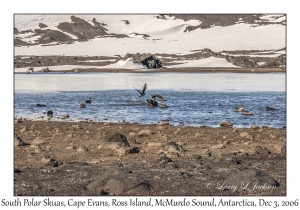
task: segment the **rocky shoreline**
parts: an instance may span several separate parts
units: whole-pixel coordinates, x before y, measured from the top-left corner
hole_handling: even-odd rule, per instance
[[[124,61],[129,58],[133,58],[134,63],[146,65],[149,70],[162,71],[181,71],[185,72],[185,69],[214,70],[222,69],[229,70],[247,71],[248,69],[258,71],[270,71],[270,69],[275,69],[281,71],[286,71],[286,55],[279,55],[276,57],[259,57],[261,52],[261,56],[265,56],[267,53],[271,55],[276,55],[276,52],[256,51],[234,51],[214,52],[206,48],[201,50],[196,50],[191,54],[184,55],[170,54],[153,54],[147,53],[139,54],[141,53],[132,54],[128,53],[123,57],[117,55],[109,57],[110,56],[14,56],[14,69],[27,67],[35,68],[56,66],[73,65],[87,66],[90,71],[106,71],[110,70],[115,71],[120,69],[109,68],[106,70],[96,68],[99,67],[104,67],[122,60]],[[219,58],[226,59],[226,61],[235,65],[237,67],[190,67],[174,68],[173,66],[191,61],[199,60],[209,58]],[[253,57],[253,53],[257,53],[257,57]]]
[[[92,122],[31,121],[22,119],[14,121],[14,196],[79,196],[96,195],[167,196],[177,196],[240,195],[255,196],[259,195],[286,196],[286,128],[277,129],[273,128],[253,126],[249,128],[242,128],[222,127],[218,128],[163,125],[127,123]]]

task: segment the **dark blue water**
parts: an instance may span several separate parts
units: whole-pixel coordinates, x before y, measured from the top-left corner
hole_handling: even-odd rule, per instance
[[[183,90],[179,91],[171,90],[155,90],[155,92],[148,91],[144,99],[138,97],[139,94],[134,90],[111,90],[107,91],[72,91],[42,94],[38,93],[15,93],[14,98],[14,111],[17,118],[21,117],[29,119],[37,119],[43,115],[47,120],[47,115],[42,113],[50,109],[54,111],[53,120],[61,120],[56,117],[61,117],[66,113],[71,116],[63,121],[73,120],[77,121],[87,119],[95,121],[103,121],[103,118],[107,118],[107,121],[116,122],[124,120],[127,122],[150,123],[156,123],[168,119],[170,124],[177,125],[182,121],[184,125],[197,126],[203,125],[217,127],[221,121],[230,121],[236,127],[249,127],[253,124],[262,125],[278,128],[286,125],[286,92],[206,92]],[[167,100],[158,104],[166,104],[170,108],[149,107],[146,102],[146,98],[151,98],[150,94],[160,94]],[[243,106],[248,111],[253,113],[253,116],[245,116],[235,110],[236,106]],[[92,104],[86,104],[86,108],[82,109],[78,108],[78,103],[87,101],[88,96],[92,98]],[[270,106],[277,109],[273,111],[267,111],[265,106]],[[36,103],[44,103],[48,107],[37,107]]]

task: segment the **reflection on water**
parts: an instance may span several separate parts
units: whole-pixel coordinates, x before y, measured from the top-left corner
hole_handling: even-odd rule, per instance
[[[281,74],[226,74],[222,73],[206,74],[149,73],[143,74],[93,73],[83,74],[39,74],[33,75],[15,74],[15,117],[25,117],[31,119],[36,119],[41,116],[48,117],[43,113],[50,109],[54,111],[54,119],[59,120],[55,117],[61,117],[67,112],[72,120],[82,120],[86,118],[96,121],[101,121],[106,117],[109,121],[116,122],[124,120],[128,122],[151,123],[156,123],[166,119],[170,120],[170,124],[178,125],[181,120],[186,125],[198,126],[202,125],[211,126],[219,126],[220,122],[227,120],[233,123],[235,127],[248,127],[254,124],[280,128],[286,124],[286,106],[285,83],[285,75]],[[151,94],[162,94],[168,101],[162,102],[170,107],[164,109],[156,107],[155,108],[147,106],[146,99],[151,97]],[[138,97],[139,93],[131,86],[141,88],[145,82],[148,86],[144,99]],[[235,110],[235,106],[242,106],[254,114],[252,116],[245,116]],[[78,108],[79,102],[85,102],[90,96],[93,102],[82,109]],[[266,106],[276,107],[275,111],[267,111]],[[37,107],[36,103],[44,103],[48,107]]]

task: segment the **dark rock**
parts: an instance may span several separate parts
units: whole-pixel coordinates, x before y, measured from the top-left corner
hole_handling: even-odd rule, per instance
[[[115,133],[108,135],[104,138],[104,142],[109,142],[107,143],[116,142],[122,144],[123,146],[130,147],[130,146],[127,140],[126,136],[119,133]]]
[[[37,107],[46,107],[46,105],[44,104],[37,104]]]
[[[116,168],[109,168],[97,179],[88,185],[87,188],[89,190],[95,190],[103,192],[108,193],[111,195],[121,195],[127,193],[133,193],[138,194],[139,191],[143,191],[148,190],[150,189],[150,185],[148,181],[138,176],[133,173],[129,173],[129,171],[124,169]]]

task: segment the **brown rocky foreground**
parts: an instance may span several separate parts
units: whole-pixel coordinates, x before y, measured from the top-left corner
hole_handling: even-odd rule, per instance
[[[237,129],[230,127],[211,128],[207,127],[189,127],[153,124],[149,125],[124,123],[120,124],[97,122],[64,122],[15,120],[14,129],[15,133],[14,148],[14,196],[39,196],[43,195],[52,196],[64,195],[68,196],[95,195],[120,195],[185,196],[192,195],[196,196],[219,195],[286,195],[286,155],[285,151],[286,137],[286,130],[254,126],[250,128]]]

